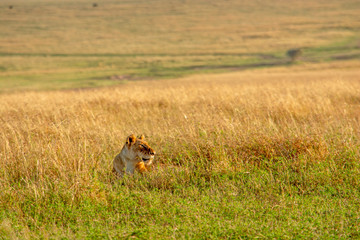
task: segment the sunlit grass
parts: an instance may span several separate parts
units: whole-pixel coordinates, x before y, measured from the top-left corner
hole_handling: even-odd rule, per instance
[[[286,239],[355,239],[360,237],[360,164],[359,119],[360,103],[359,0],[303,1],[214,1],[210,0],[150,1],[141,0],[127,1],[108,0],[91,2],[87,1],[14,0],[0,5],[0,239],[129,239],[244,239],[263,238]],[[111,173],[113,159],[130,133],[145,135],[157,154],[152,171],[118,179]],[[300,47],[304,53],[292,64],[285,52]]]
[[[131,83],[115,88],[82,91],[17,93],[1,95],[0,118],[1,123],[0,142],[0,179],[1,189],[0,198],[1,220],[0,231],[8,238],[58,237],[79,238],[87,237],[120,238],[128,237],[151,238],[181,238],[274,237],[279,238],[358,237],[359,227],[359,118],[359,62],[353,61],[344,63],[307,65],[216,75],[199,75],[177,80],[146,81]],[[126,137],[131,133],[144,133],[158,154],[153,171],[143,176],[137,175],[120,181],[111,174],[112,159],[120,150]]]

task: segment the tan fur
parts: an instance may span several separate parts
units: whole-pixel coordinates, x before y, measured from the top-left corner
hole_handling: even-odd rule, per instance
[[[141,173],[147,171],[149,167],[152,163],[154,158],[155,152],[149,145],[148,143],[144,141],[145,138],[143,134],[137,138],[132,134],[127,137],[126,142],[123,147],[120,153],[114,158],[113,165],[113,172],[115,172],[121,176],[125,173],[130,174],[134,173],[135,169]]]

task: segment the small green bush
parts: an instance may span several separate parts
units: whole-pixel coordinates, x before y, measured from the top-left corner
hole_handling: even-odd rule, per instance
[[[303,53],[302,49],[298,48],[299,49],[291,49],[287,51],[287,56],[290,57],[291,61],[291,62],[295,62],[302,54]]]

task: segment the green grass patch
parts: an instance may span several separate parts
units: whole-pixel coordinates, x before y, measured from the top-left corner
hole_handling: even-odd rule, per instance
[[[1,200],[8,200],[6,205],[1,205],[0,230],[6,240],[15,236],[20,237],[27,233],[29,238],[142,238],[154,239],[163,238],[194,238],[199,239],[240,238],[280,238],[284,239],[303,238],[358,238],[360,229],[360,195],[358,178],[359,170],[358,164],[341,171],[342,165],[334,169],[331,161],[298,171],[288,168],[276,171],[261,167],[253,169],[249,172],[233,172],[209,175],[181,174],[180,172],[162,179],[162,184],[158,183],[160,176],[152,175],[145,177],[139,176],[109,183],[110,179],[94,179],[89,186],[81,186],[84,190],[75,194],[73,189],[50,182],[41,194],[23,188],[5,189],[1,194]]]

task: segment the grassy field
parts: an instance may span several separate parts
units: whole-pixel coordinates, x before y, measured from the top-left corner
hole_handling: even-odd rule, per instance
[[[305,48],[301,61],[310,62],[317,62],[350,59],[359,59],[360,5],[359,0],[303,1],[252,1],[178,0],[174,1],[160,0],[147,1],[143,0],[129,1],[102,0],[98,2],[98,7],[92,7],[92,3],[86,0],[69,1],[29,0],[10,1],[14,9],[9,9],[10,2],[0,1],[1,30],[0,35],[0,91],[64,89],[118,85],[130,81],[144,79],[172,78],[196,73],[223,72],[251,68],[287,65],[286,50],[294,48]]]
[[[0,234],[6,239],[21,238],[134,238],[199,238],[203,239],[234,238],[359,238],[360,226],[360,140],[359,116],[360,106],[360,64],[356,60],[339,64],[316,64],[248,71],[215,75],[201,75],[175,80],[145,81],[127,84],[116,88],[80,91],[35,92],[0,95],[0,119],[2,128],[0,138],[0,210]],[[117,181],[111,173],[112,159],[120,150],[128,133],[144,133],[157,153],[155,170],[143,176],[138,175]]]
[[[96,8],[88,1],[13,0],[0,3],[0,239],[254,239],[360,239],[360,95],[359,0],[334,1],[244,1],[166,0],[99,1]],[[151,172],[118,179],[111,173],[113,159],[130,133],[145,134],[149,143],[156,151],[155,166]],[[297,63],[290,63],[285,54],[288,49],[303,47],[303,54]]]

